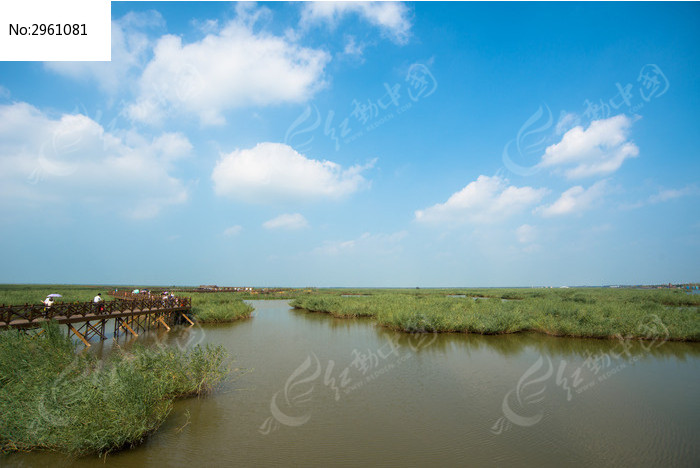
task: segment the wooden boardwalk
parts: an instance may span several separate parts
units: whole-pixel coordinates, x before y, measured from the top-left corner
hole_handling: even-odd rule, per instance
[[[0,329],[8,328],[27,329],[39,328],[44,323],[52,321],[65,325],[89,347],[89,340],[96,335],[103,340],[107,339],[106,328],[107,321],[114,320],[114,337],[118,337],[121,333],[130,333],[136,336],[141,332],[152,328],[163,327],[169,330],[173,324],[184,322],[194,324],[186,314],[191,310],[191,299],[186,296],[172,299],[150,298],[135,298],[128,300],[119,299],[100,303],[87,302],[69,303],[57,303],[50,307],[32,304],[16,305],[0,305]]]

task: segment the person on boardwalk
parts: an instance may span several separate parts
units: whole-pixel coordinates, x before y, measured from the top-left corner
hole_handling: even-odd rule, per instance
[[[96,307],[95,307],[97,312],[101,312],[104,311],[103,298],[102,300],[101,293],[99,293],[94,297],[93,302],[94,302]]]
[[[47,296],[45,300],[42,301],[42,303],[45,306],[43,311],[45,316],[46,315],[47,315],[49,310],[50,310],[54,303],[54,298],[50,296]]]

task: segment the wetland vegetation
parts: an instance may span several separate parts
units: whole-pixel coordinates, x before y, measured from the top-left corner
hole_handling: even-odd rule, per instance
[[[295,299],[290,303],[293,307],[316,312],[325,312],[337,317],[371,317],[383,326],[407,332],[444,332],[496,334],[532,331],[551,335],[575,337],[662,339],[700,341],[700,296],[688,294],[680,290],[644,290],[597,288],[561,289],[493,289],[373,290],[332,291]]]
[[[78,351],[78,346],[54,324],[46,326],[43,335],[34,336],[11,330],[0,332],[0,452],[30,451],[36,449],[52,450],[73,454],[104,453],[139,444],[161,425],[171,411],[175,399],[208,392],[227,375],[227,353],[221,348],[195,348],[186,353],[173,347],[132,347],[128,352],[119,347],[102,361],[92,354]],[[446,332],[490,335],[528,332],[573,337],[657,339],[700,342],[700,295],[691,295],[679,290],[648,290],[597,288],[543,289],[330,289],[283,293],[294,299],[289,304],[298,309],[327,313],[337,317],[369,317],[388,329],[406,332]],[[202,322],[227,322],[249,317],[254,309],[237,292],[186,293],[192,298],[192,315]],[[64,302],[89,301],[99,292],[105,293],[113,288],[106,286],[72,286],[0,285],[0,303],[11,304],[38,302],[49,293],[62,293]]]
[[[254,309],[252,306],[246,303],[240,298],[234,296],[230,293],[189,293],[187,295],[192,297],[192,315],[199,321],[203,323],[211,323],[230,322],[250,317]]]
[[[228,374],[226,351],[221,347],[197,347],[187,352],[171,347],[133,347],[128,353],[121,348],[102,361],[91,354],[77,351],[77,345],[54,324],[48,324],[41,335],[31,335],[15,330],[0,331],[0,453],[38,449],[52,450],[73,454],[104,453],[138,444],[159,427],[171,411],[174,399],[208,392]]]
[[[101,292],[106,301],[110,298],[104,294],[115,288],[104,286],[56,285],[21,285],[5,284],[0,286],[0,304],[10,305],[31,304],[37,304],[44,300],[48,294],[57,293],[63,296],[56,301],[61,302],[77,302],[92,301],[95,295]]]
[[[479,289],[304,289],[288,290],[269,295],[253,295],[249,292],[189,292],[184,295],[192,297],[192,316],[202,323],[230,322],[250,317],[253,309],[244,299],[291,299],[293,307],[316,312],[324,312],[339,317],[371,317],[383,326],[408,332],[449,332],[491,334],[531,331],[560,336],[607,338],[657,338],[661,335],[674,340],[700,341],[700,295],[692,295],[678,289],[582,288],[551,289],[546,288],[483,288]],[[60,293],[64,302],[91,300],[97,293],[112,290],[112,286],[18,285],[1,285],[0,290],[0,303],[15,304],[39,302],[50,292]]]

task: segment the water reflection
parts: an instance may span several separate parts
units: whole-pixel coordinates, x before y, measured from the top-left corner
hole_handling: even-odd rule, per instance
[[[638,357],[648,355],[655,358],[668,357],[684,360],[689,356],[694,357],[700,356],[700,345],[692,342],[669,341],[574,338],[549,336],[545,334],[530,332],[496,335],[485,335],[462,333],[405,333],[377,325],[373,319],[364,317],[350,318],[338,318],[325,313],[312,312],[300,309],[291,309],[290,313],[302,319],[316,324],[321,323],[333,329],[351,330],[370,326],[374,327],[381,338],[394,340],[403,346],[413,349],[417,352],[438,353],[452,352],[459,349],[468,352],[483,350],[494,351],[503,356],[518,355],[527,349],[556,357],[586,357],[592,354],[611,353],[621,354],[627,357]]]

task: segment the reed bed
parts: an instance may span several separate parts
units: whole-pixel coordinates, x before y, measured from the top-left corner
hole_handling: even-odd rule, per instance
[[[295,299],[290,303],[293,307],[318,312],[326,312],[338,317],[373,317],[380,325],[407,332],[446,332],[495,334],[531,331],[559,336],[607,338],[665,339],[691,341],[700,341],[700,297],[677,291],[664,291],[597,289],[572,289],[562,290],[406,290],[400,291],[368,290],[369,296],[342,296],[336,292]],[[447,297],[459,295],[466,297]]]
[[[87,353],[76,353],[76,345],[54,324],[47,324],[42,335],[33,336],[14,330],[0,331],[0,452],[27,451],[37,449],[58,451],[76,455],[109,452],[137,445],[160,426],[172,409],[174,398],[207,393],[228,374],[227,354],[223,348],[197,347],[188,352],[170,348],[155,348],[135,347],[129,352],[119,351],[112,354],[108,360],[102,361]]]
[[[188,293],[192,298],[192,314],[200,323],[216,323],[229,322],[249,318],[254,310],[252,306],[246,303],[241,299],[229,293],[224,292],[222,293]]]

